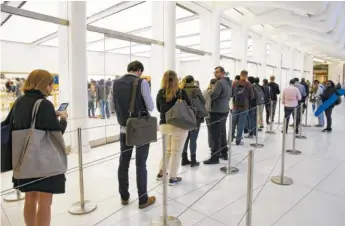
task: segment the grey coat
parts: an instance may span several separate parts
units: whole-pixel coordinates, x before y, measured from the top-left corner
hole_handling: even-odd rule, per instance
[[[216,82],[214,89],[210,92],[210,112],[213,113],[225,113],[229,112],[230,108],[229,106],[232,93],[232,84],[231,80],[227,77],[224,77]]]

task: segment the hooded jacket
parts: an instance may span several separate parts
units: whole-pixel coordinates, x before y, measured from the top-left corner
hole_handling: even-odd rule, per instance
[[[210,113],[228,113],[230,109],[229,107],[231,95],[232,93],[232,81],[227,77],[222,77],[224,78],[218,80],[215,85],[214,89],[210,92]]]

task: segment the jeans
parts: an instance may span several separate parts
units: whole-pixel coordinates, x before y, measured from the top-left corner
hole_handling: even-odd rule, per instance
[[[100,106],[102,117],[103,118],[105,118],[105,113],[108,119],[110,117],[109,104],[108,100],[100,100]]]
[[[318,117],[318,125],[324,126],[324,113],[322,112]],[[322,100],[317,100],[316,103],[317,107],[316,105],[317,109],[323,104]]]
[[[212,157],[215,158],[214,155],[220,155],[218,154],[227,155],[227,144],[225,143],[224,145],[224,136],[226,141],[226,123],[229,112],[226,113],[210,113],[210,123],[212,143],[214,145],[211,147]]]
[[[92,101],[88,101],[88,116],[90,117],[92,117],[90,116],[95,117],[95,111],[94,102]]]
[[[185,142],[183,150],[183,153],[187,154],[188,145],[189,143],[190,152],[191,156],[196,156],[197,144],[197,140],[199,132],[199,127],[198,129],[192,130],[188,132],[188,135]]]
[[[332,112],[333,108],[331,107],[329,107],[329,108],[325,110],[325,113],[327,121],[327,127],[325,128],[330,129],[332,128]]]
[[[316,103],[312,103],[312,111],[315,112],[316,108]]]
[[[257,117],[257,109],[255,108],[253,108],[249,110],[248,117],[248,127],[250,137],[252,135],[256,136]],[[259,107],[258,105],[257,107]]]
[[[257,106],[259,107],[259,111],[258,124],[261,126],[263,126],[263,117],[264,105],[259,105],[261,106]]]
[[[274,122],[276,109],[278,100],[273,100],[273,107],[272,112],[273,110],[272,115],[272,122]]]
[[[234,139],[235,135],[235,131],[237,127],[236,138],[236,142],[237,144],[240,143],[243,137],[243,134],[246,120],[248,115],[248,111],[246,110],[233,110],[232,125],[232,136]]]
[[[294,111],[295,108],[293,107],[285,107],[284,110],[284,118],[286,118],[287,119],[286,124],[286,133],[288,130],[290,115],[293,115],[294,120],[296,120],[296,134],[298,134],[299,120],[300,122],[299,117],[300,119],[299,115],[299,111],[297,111],[297,115],[295,118]]]
[[[133,146],[126,146],[126,134],[120,133],[120,147],[121,153],[119,161],[118,173],[119,191],[122,200],[128,200],[130,196],[129,191],[129,183],[128,172],[133,149]],[[137,185],[139,200],[139,205],[145,204],[148,198],[147,191],[147,172],[146,163],[148,156],[150,144],[142,145],[136,147],[136,175]]]

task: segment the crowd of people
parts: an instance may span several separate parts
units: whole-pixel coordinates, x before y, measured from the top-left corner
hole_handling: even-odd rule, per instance
[[[6,92],[12,95],[14,96],[12,97],[20,97],[18,96],[22,95],[22,88],[25,82],[25,78],[16,78],[14,83],[13,81],[9,79],[5,84],[5,86]]]
[[[119,190],[122,205],[128,205],[130,199],[128,174],[133,148],[136,147],[136,160],[137,185],[139,200],[139,208],[143,209],[155,203],[156,198],[147,194],[147,170],[146,163],[151,143],[145,143],[138,145],[130,145],[127,136],[134,132],[128,130],[128,120],[132,118],[139,118],[142,114],[149,116],[156,106],[159,113],[159,130],[162,134],[165,144],[166,152],[157,168],[157,180],[161,180],[167,175],[169,185],[178,185],[183,178],[178,176],[179,166],[197,167],[201,164],[197,160],[197,141],[201,124],[206,122],[208,130],[208,144],[211,153],[210,158],[203,162],[205,165],[219,164],[221,158],[225,160],[229,159],[226,123],[230,113],[232,119],[231,124],[232,130],[228,131],[237,145],[243,145],[243,134],[247,133],[249,139],[258,136],[257,130],[264,128],[264,120],[267,125],[274,123],[275,113],[281,91],[273,75],[268,80],[251,77],[245,69],[232,81],[221,66],[215,68],[214,77],[210,81],[207,89],[202,91],[192,75],[187,75],[180,83],[176,71],[168,70],[163,74],[161,86],[154,101],[151,95],[149,82],[141,77],[145,66],[139,61],[132,61],[127,68],[127,74],[113,81],[109,80],[92,81],[88,86],[89,117],[95,118],[95,101],[100,105],[102,118],[109,118],[112,111],[116,112],[116,116],[120,126],[120,154],[118,173]],[[45,98],[53,92],[53,77],[49,72],[42,70],[34,70],[28,77],[23,86],[24,95],[16,100],[15,104],[2,126],[11,126],[12,132],[31,128],[32,120],[36,121],[35,130],[64,132],[67,126],[67,120],[68,116],[66,112],[56,112],[52,103]],[[39,181],[40,177],[24,177],[13,178],[14,187],[19,187],[21,192],[26,192],[24,210],[25,225],[49,225],[52,195],[65,193],[65,173],[67,168],[62,165],[62,171]],[[303,79],[296,78],[289,81],[290,85],[282,91],[282,101],[286,119],[295,114],[294,110],[305,104],[309,96],[313,106],[313,110],[327,102],[333,94],[337,94],[339,88],[331,80],[323,84],[315,80],[311,86]],[[172,123],[168,113],[179,103],[184,103],[193,113],[195,126],[190,130]],[[332,131],[332,109],[340,103],[340,98],[325,108],[325,114],[327,121],[327,127],[322,131],[327,132]],[[324,127],[323,113],[318,116],[318,127]],[[34,117],[32,113],[38,100],[42,101]],[[163,164],[165,156],[167,160],[167,172],[164,171]],[[16,166],[16,173],[20,176],[20,166]],[[296,120],[298,126],[301,120],[297,113]],[[52,160],[60,157],[50,156]],[[265,110],[266,115],[265,120],[263,116]],[[190,153],[190,160],[188,156],[188,148]],[[22,160],[17,164],[22,164]]]

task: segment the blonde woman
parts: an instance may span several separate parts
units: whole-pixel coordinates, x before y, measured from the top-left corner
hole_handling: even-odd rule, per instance
[[[167,160],[168,166],[167,166],[169,177],[169,185],[175,185],[182,181],[182,177],[177,177],[177,174],[181,157],[181,153],[186,139],[189,131],[187,131],[166,123],[165,113],[169,111],[174,105],[179,98],[180,98],[186,101],[187,105],[191,106],[191,103],[185,91],[179,88],[179,83],[177,75],[175,71],[169,70],[164,73],[162,81],[161,88],[157,94],[156,103],[157,109],[160,113],[160,130],[163,135],[165,135]],[[159,171],[157,176],[157,180],[163,180],[163,165],[161,160]]]
[[[13,130],[22,130],[30,128],[32,117],[32,112],[34,105],[37,100],[43,99],[36,116],[36,129],[50,131],[60,131],[64,133],[67,126],[67,118],[68,116],[66,112],[56,112],[52,103],[46,99],[53,91],[53,77],[48,71],[42,70],[35,70],[30,73],[23,87],[24,95],[18,98],[4,123],[4,124],[13,123]],[[65,193],[65,174],[60,174],[51,177],[43,178],[13,179],[14,188],[18,187],[21,192],[25,192],[24,214],[25,226],[46,226],[50,225],[51,215],[51,207],[53,196],[53,194],[61,194]],[[37,160],[38,165],[42,161],[48,161],[45,159]],[[43,153],[46,150],[42,149]]]

